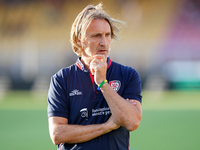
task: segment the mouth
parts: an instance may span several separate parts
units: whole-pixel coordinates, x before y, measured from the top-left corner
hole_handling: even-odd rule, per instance
[[[98,50],[99,55],[100,54],[104,54],[109,52],[106,50]]]

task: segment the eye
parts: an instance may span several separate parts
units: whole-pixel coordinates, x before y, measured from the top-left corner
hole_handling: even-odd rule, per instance
[[[94,37],[99,37],[101,35],[99,34],[95,34]]]
[[[107,37],[111,35],[110,33],[106,33],[106,35]]]

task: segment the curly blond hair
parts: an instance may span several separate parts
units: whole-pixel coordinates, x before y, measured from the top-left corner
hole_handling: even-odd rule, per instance
[[[77,41],[81,41],[82,42],[85,36],[86,31],[92,20],[97,19],[104,19],[109,23],[111,30],[111,38],[113,39],[117,39],[115,32],[119,32],[120,31],[118,27],[114,24],[117,23],[121,25],[122,25],[126,24],[124,22],[110,17],[102,8],[102,3],[99,3],[99,4],[95,6],[91,5],[86,6],[78,15],[72,25],[71,31],[71,35],[70,42],[71,42],[73,51],[79,56],[81,56],[82,52],[82,48],[77,42]]]

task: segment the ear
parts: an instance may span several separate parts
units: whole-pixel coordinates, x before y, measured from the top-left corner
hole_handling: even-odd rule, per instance
[[[76,39],[77,44],[80,46],[82,46],[81,40],[80,39]]]

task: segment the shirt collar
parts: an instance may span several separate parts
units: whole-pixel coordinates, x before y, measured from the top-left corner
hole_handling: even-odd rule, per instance
[[[86,69],[81,61],[81,57],[79,57],[76,62],[76,65],[79,69],[83,71],[88,72],[88,70]],[[108,68],[111,66],[112,62],[110,58],[111,57],[107,57],[107,64]]]

